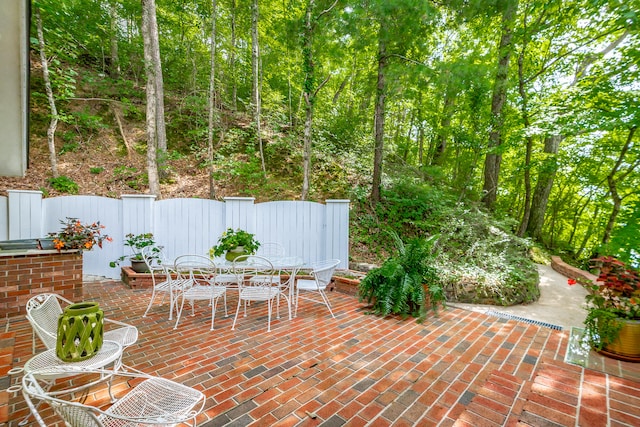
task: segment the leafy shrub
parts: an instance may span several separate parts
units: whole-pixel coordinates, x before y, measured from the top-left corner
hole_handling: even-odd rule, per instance
[[[79,185],[70,178],[63,175],[56,178],[49,178],[48,181],[52,188],[63,193],[74,194],[78,194],[79,190]]]
[[[101,173],[105,170],[104,169],[103,167],[91,167],[90,169],[90,173],[92,174],[96,174],[96,175]]]
[[[380,262],[390,255],[387,248],[394,247],[386,230],[391,230],[406,239],[428,235],[439,235],[436,247],[437,253],[433,261],[445,290],[447,299],[463,302],[477,302],[507,305],[536,301],[539,297],[537,268],[529,257],[530,241],[515,236],[511,231],[516,225],[508,220],[499,221],[474,205],[455,200],[440,187],[436,188],[423,183],[414,183],[406,179],[383,191],[382,199],[374,212],[369,208],[368,201],[364,192],[353,193],[359,197],[354,203],[351,250],[353,254],[364,254],[376,257],[375,261]]]

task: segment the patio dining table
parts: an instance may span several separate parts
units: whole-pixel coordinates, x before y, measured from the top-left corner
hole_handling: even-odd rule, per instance
[[[301,257],[293,256],[286,256],[282,257],[266,257],[271,263],[275,271],[278,271],[279,275],[286,274],[289,276],[285,281],[281,281],[280,286],[281,290],[288,293],[289,304],[293,304],[295,282],[296,276],[301,268],[305,265],[304,261]],[[216,264],[221,272],[224,274],[233,274],[233,262],[228,261],[224,261]],[[289,310],[289,320],[292,320],[291,310]]]

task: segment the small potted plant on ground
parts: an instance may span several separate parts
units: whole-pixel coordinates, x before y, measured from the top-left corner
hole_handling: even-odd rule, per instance
[[[633,361],[640,361],[640,276],[638,272],[621,261],[613,257],[607,256],[591,260],[593,266],[601,269],[595,283],[586,281],[582,279],[570,279],[569,284],[581,282],[590,291],[586,297],[587,307],[587,316],[585,320],[585,335],[592,348],[610,356]]]
[[[220,236],[216,245],[209,250],[209,254],[211,258],[219,257],[225,254],[225,258],[229,261],[232,261],[239,256],[244,255],[250,255],[255,253],[261,244],[255,239],[254,234],[238,229],[234,230],[229,228]]]
[[[118,258],[117,260],[110,262],[110,266],[114,268],[125,259],[129,258],[131,263],[131,267],[135,272],[140,273],[148,272],[149,269],[142,255],[142,250],[147,247],[150,247],[149,253],[151,254],[151,258],[159,258],[162,247],[161,246],[157,246],[152,233],[144,233],[135,235],[132,233],[128,233],[125,237],[124,245],[130,248],[132,255],[128,256],[124,255]]]
[[[103,241],[113,241],[109,236],[100,232],[106,227],[97,222],[87,224],[83,224],[76,218],[67,217],[66,220],[59,220],[63,226],[60,231],[48,234],[53,240],[53,245],[55,249],[59,251],[76,249],[81,250],[90,250],[96,247],[102,248]]]

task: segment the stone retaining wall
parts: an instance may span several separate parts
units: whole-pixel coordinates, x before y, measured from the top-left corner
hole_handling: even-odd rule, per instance
[[[586,271],[580,269],[576,267],[570,265],[564,262],[560,257],[556,256],[552,256],[551,267],[557,272],[567,277],[576,279],[580,278],[596,282],[597,276]]]

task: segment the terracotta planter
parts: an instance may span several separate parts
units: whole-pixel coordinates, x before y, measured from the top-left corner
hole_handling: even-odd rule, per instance
[[[632,320],[622,319],[624,325],[620,332],[616,341],[606,346],[603,350],[607,355],[618,355],[626,359],[630,359],[634,361],[640,361],[640,320]]]

